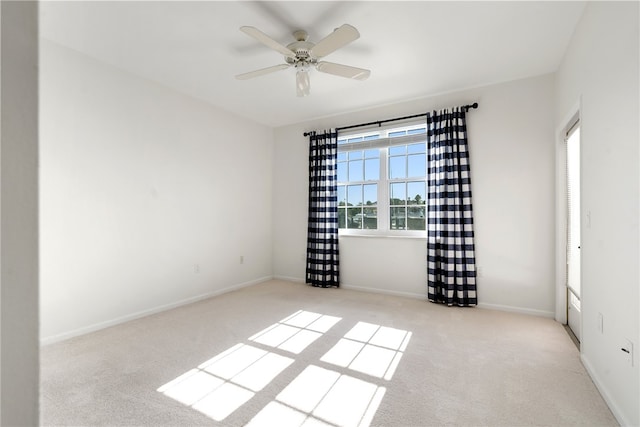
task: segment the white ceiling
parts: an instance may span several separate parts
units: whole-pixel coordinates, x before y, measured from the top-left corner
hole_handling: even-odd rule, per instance
[[[40,4],[40,35],[122,69],[155,81],[224,109],[274,127],[411,99],[553,72],[557,69],[585,4],[581,1],[556,2],[552,1],[523,2],[347,1],[248,2],[244,1],[150,1],[72,2],[48,1]],[[235,80],[236,74],[283,63],[283,57],[239,31],[241,25],[255,26],[284,45],[293,41],[292,32],[300,27],[308,32],[310,41],[318,41],[343,23],[349,23],[359,30],[361,38],[326,57],[328,61],[372,69],[371,77],[365,81],[356,81],[311,71],[311,96],[298,99],[295,90],[295,71],[291,69],[245,81]]]

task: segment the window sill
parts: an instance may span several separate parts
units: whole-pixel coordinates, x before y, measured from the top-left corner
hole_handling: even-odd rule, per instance
[[[404,239],[416,239],[427,240],[427,232],[401,233],[383,232],[367,231],[357,231],[343,232],[339,231],[338,238],[381,238]]]

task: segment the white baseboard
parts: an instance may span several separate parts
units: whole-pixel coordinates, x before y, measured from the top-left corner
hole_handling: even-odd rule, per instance
[[[357,291],[362,292],[366,292],[382,294],[404,297],[415,299],[426,299],[425,295],[390,290],[384,289],[363,287],[361,286],[355,286],[341,283],[339,288],[344,289]],[[273,279],[283,280],[296,283],[305,283],[304,279],[300,278],[285,276],[276,275]]]
[[[510,312],[514,313],[530,315],[555,319],[555,312],[551,311],[547,311],[520,307],[510,306],[496,304],[484,303],[478,303],[478,308],[488,309],[492,310]]]
[[[407,292],[397,291],[385,289],[373,288],[364,287],[345,284],[341,284],[340,287],[344,289],[366,292],[381,294],[410,298],[415,299],[422,299],[426,300],[426,294],[419,294]]]
[[[303,283],[306,281],[302,278],[292,277],[286,276],[276,275],[273,278],[278,280],[282,280],[297,283]]]
[[[355,286],[341,283],[339,287],[343,289],[358,291],[362,292],[366,292],[390,295],[410,298],[417,299],[426,299],[426,295],[382,289],[376,288],[371,288],[359,286]],[[285,276],[277,275],[273,279],[283,280],[296,283],[305,283],[305,279],[301,278]]]
[[[284,280],[296,283],[304,283],[304,278],[276,275],[274,276],[266,276],[256,279],[238,284],[233,285],[207,293],[185,299],[172,303],[160,306],[134,313],[59,334],[42,338],[39,344],[44,345],[51,344],[127,322],[133,320],[182,306],[220,295],[226,293],[273,279]],[[341,288],[349,290],[382,294],[417,299],[426,299],[426,295],[422,294],[384,289],[355,286],[347,284],[340,284]],[[553,318],[555,314],[552,312],[493,304],[479,303],[477,307],[488,309]]]
[[[479,303],[478,306],[480,308],[501,311],[510,312],[519,314],[532,315],[540,317],[555,318],[555,312],[547,311],[519,307],[485,303]],[[426,294],[398,291],[393,290],[350,285],[348,284],[341,284],[340,288],[357,291],[375,293],[403,297],[417,299],[427,300]],[[273,277],[276,279],[299,283],[304,283],[304,279],[300,278],[277,275]]]
[[[540,317],[554,318],[555,314],[554,312],[518,307],[509,306],[494,304],[479,303],[477,307],[481,308],[516,313],[520,314],[533,315]],[[359,291],[369,292],[418,299],[427,300],[426,290],[424,295],[423,294],[382,289],[348,285],[341,284],[341,288]]]
[[[40,339],[40,345],[42,346],[51,344],[93,332],[130,321],[190,304],[246,287],[267,281],[273,279],[273,276],[267,276],[238,284],[233,285],[210,292],[171,303],[152,308],[91,325]]]
[[[614,416],[621,426],[631,426],[633,425],[624,415],[604,385],[597,374],[597,371],[592,366],[586,357],[581,353],[580,358],[586,370]]]

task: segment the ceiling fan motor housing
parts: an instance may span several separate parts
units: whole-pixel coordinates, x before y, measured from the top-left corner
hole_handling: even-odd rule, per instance
[[[294,58],[285,56],[286,63],[295,64],[300,61],[312,63],[316,62],[316,58],[311,57],[310,53],[311,49],[315,46],[314,44],[305,40],[300,40],[287,45],[287,48],[294,52],[295,56]]]

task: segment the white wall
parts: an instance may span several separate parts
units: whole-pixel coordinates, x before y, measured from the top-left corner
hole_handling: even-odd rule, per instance
[[[639,169],[639,91],[639,4],[635,2],[589,2],[556,77],[556,124],[560,129],[575,104],[581,104],[582,218],[582,360],[621,424],[640,426],[640,368],[638,360],[640,349],[639,260],[640,256],[639,225]],[[635,343],[635,364],[632,368],[625,360],[626,354],[620,350],[626,337]],[[598,330],[598,313],[602,313],[604,321],[603,333]]]
[[[41,156],[41,337],[45,343],[68,337],[271,277],[271,187],[273,130],[230,114],[146,80],[123,72],[52,42],[43,40],[41,44],[40,144]]]
[[[419,113],[479,101],[479,109],[470,111],[468,117],[472,186],[474,201],[477,264],[484,274],[478,280],[479,304],[483,306],[549,316],[554,314],[554,162],[553,75],[538,77],[428,98],[276,129],[274,168],[274,275],[298,280],[304,280],[304,256],[306,245],[308,143],[301,133],[305,131],[340,126]],[[426,298],[426,244],[424,239],[356,237],[340,237],[341,280],[342,286]]]
[[[38,89],[37,85],[38,57],[38,18],[36,2],[0,2],[0,68],[1,72],[0,133],[0,272],[0,426],[38,426],[39,347],[38,342],[38,119]]]

